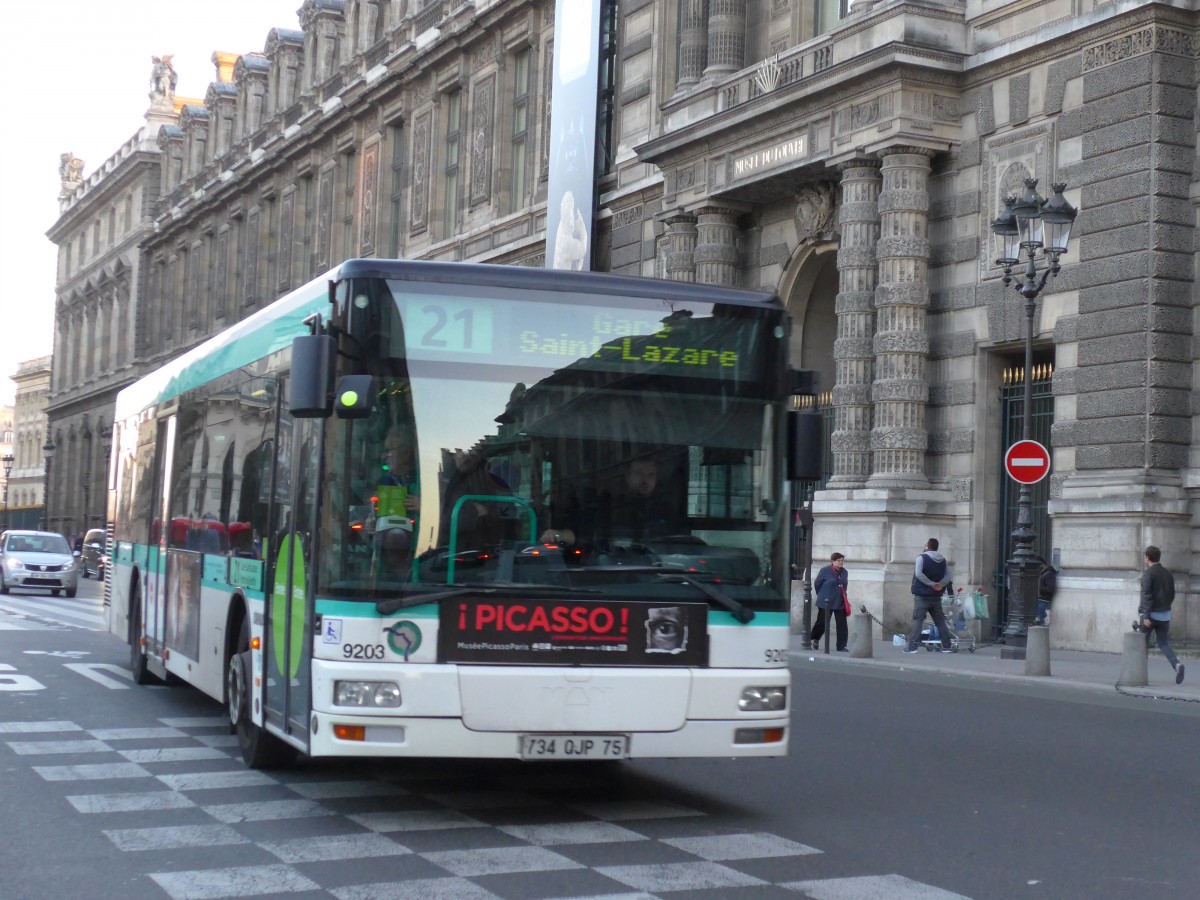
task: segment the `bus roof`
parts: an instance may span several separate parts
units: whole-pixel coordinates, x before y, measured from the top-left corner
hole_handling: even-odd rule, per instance
[[[491,286],[557,292],[582,292],[598,295],[614,295],[657,299],[667,295],[682,301],[730,303],[736,305],[783,306],[772,293],[744,289],[597,272],[579,272],[522,266],[413,260],[369,259],[347,260],[335,271],[338,279],[375,277],[408,281],[459,284],[487,287]]]
[[[505,265],[369,258],[348,260],[184,353],[122,390],[116,398],[114,420],[121,420],[289,346],[293,338],[309,332],[304,320],[312,314],[329,312],[329,283],[352,278],[375,278],[479,287],[492,287],[607,296],[621,296],[658,299],[668,296],[673,300],[778,308],[784,308],[778,297],[766,292],[603,273],[577,272]]]

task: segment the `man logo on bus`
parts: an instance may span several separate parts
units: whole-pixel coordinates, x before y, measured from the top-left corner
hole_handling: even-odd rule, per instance
[[[409,657],[419,649],[422,641],[422,635],[418,626],[411,621],[403,620],[395,623],[384,630],[388,645],[393,652],[402,656],[405,662],[409,661]]]

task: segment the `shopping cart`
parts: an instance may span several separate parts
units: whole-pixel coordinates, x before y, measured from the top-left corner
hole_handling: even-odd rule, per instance
[[[941,598],[944,617],[950,631],[950,648],[953,653],[964,649],[973,654],[976,648],[976,640],[967,623],[974,616],[973,609],[968,609],[966,604],[973,603],[973,595],[953,594],[946,592]],[[922,630],[919,644],[931,652],[942,648],[941,638],[935,625],[931,623]]]

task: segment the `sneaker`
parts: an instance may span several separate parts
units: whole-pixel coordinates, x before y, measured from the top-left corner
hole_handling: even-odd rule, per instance
[[[902,652],[908,654],[913,654],[919,652],[919,648],[911,645],[906,647]]]
[[[957,651],[952,647],[939,647],[939,652],[944,653],[953,653]]]
[[[1184,679],[1185,669],[1184,664],[1181,662],[1176,665],[1176,676],[1175,681],[1177,685],[1182,683]]]
[[[840,647],[836,648],[837,652],[848,652],[848,648],[846,647]]]
[[[811,649],[815,651],[820,649],[820,642],[817,640],[811,640],[810,645]]]

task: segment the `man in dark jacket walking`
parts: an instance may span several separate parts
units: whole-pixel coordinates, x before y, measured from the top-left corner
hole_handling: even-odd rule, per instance
[[[1175,593],[1173,575],[1160,563],[1161,552],[1158,547],[1151,545],[1144,549],[1145,570],[1142,575],[1138,619],[1133,626],[1146,634],[1148,643],[1151,633],[1155,635],[1159,649],[1175,671],[1176,685],[1184,680],[1184,664],[1178,660],[1168,641],[1172,605]]]
[[[838,552],[831,554],[831,563],[821,568],[813,584],[816,595],[816,604],[820,612],[810,632],[811,649],[816,650],[822,637],[826,631],[828,618],[832,615],[836,623],[836,651],[847,651],[848,634],[846,604],[846,590],[848,583],[848,574],[844,566],[844,555]]]
[[[1056,591],[1056,584],[1057,570],[1041,556],[1036,557],[1041,566],[1038,577],[1038,597],[1034,625],[1046,625],[1052,601]]]
[[[950,632],[941,604],[942,593],[951,586],[948,574],[948,563],[938,549],[940,544],[936,538],[930,538],[925,545],[924,552],[916,558],[911,590],[914,603],[912,623],[904,653],[916,653],[919,648],[918,643],[926,614],[931,615],[941,643],[941,652],[952,652]]]

